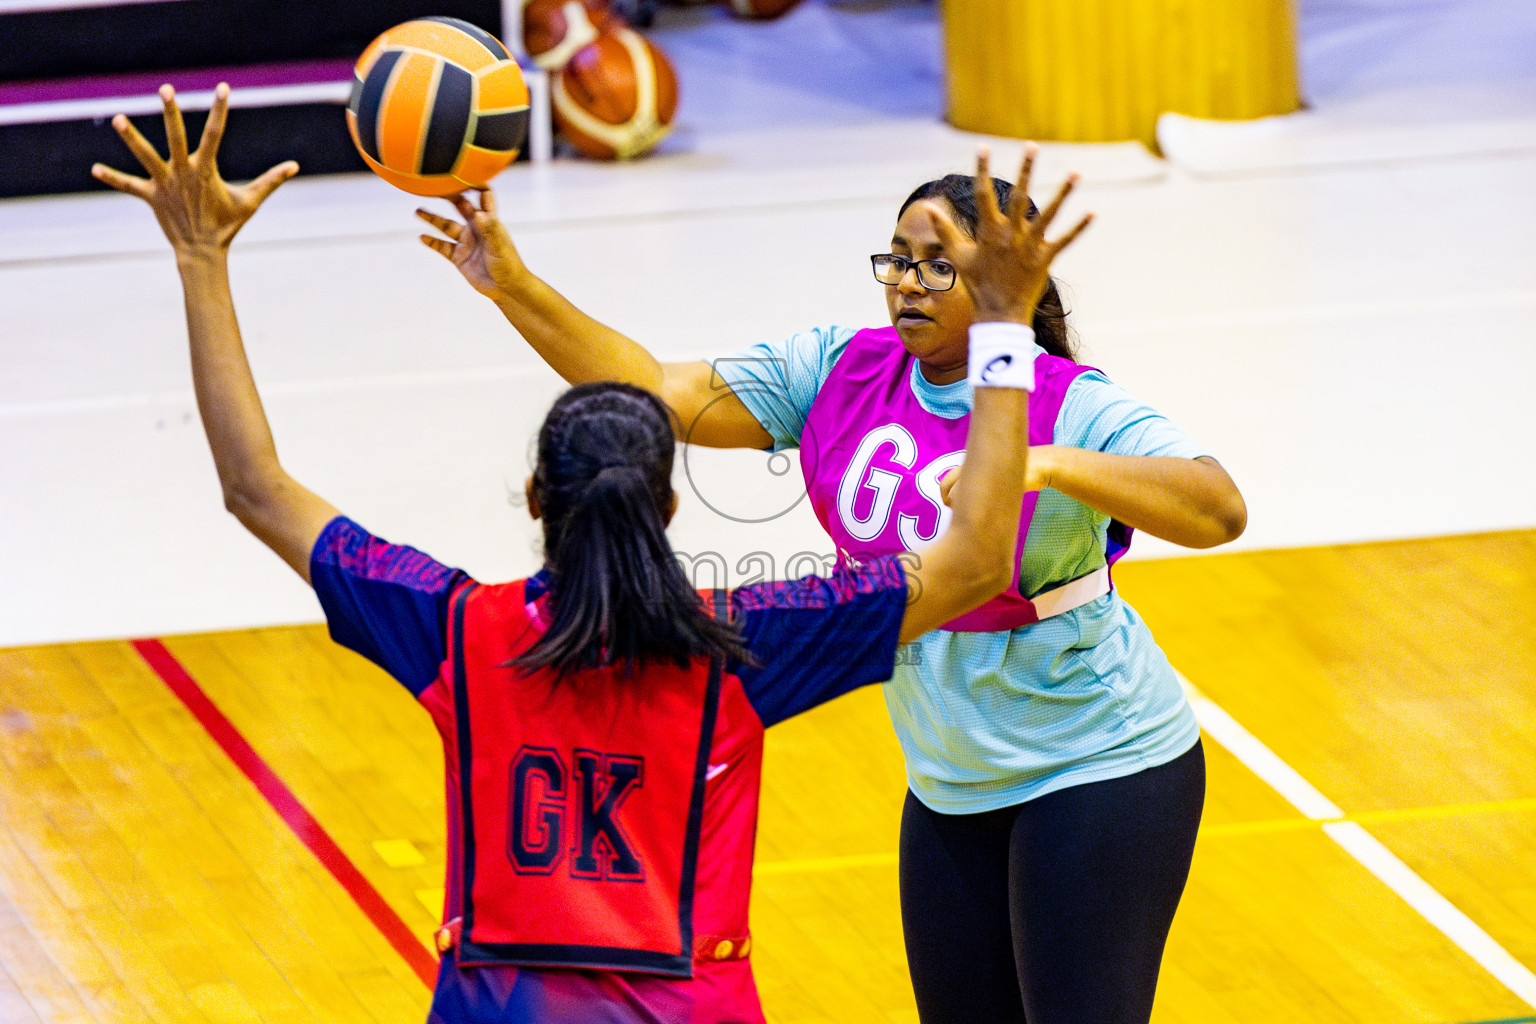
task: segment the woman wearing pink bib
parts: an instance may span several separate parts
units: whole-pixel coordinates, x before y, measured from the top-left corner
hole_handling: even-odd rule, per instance
[[[463,224],[421,211],[448,239],[425,235],[567,381],[620,380],[654,391],[675,410],[693,444],[757,449],[799,447],[812,506],[846,561],[922,547],[945,531],[975,386],[995,374],[1034,374],[1027,439],[1030,449],[1015,562],[1017,587],[917,639],[883,691],[905,755],[909,787],[901,835],[901,894],[907,954],[921,1021],[1131,1024],[1149,1019],[1164,944],[1187,878],[1205,788],[1198,728],[1174,672],[1141,620],[1113,589],[1108,571],[1138,529],[1189,547],[1212,547],[1240,535],[1247,517],[1240,494],[1219,464],[1160,415],[1076,360],[1054,283],[1035,306],[1033,352],[990,350],[986,330],[971,331],[977,303],[952,263],[977,226],[976,180],[990,181],[999,207],[1010,208],[1012,186],[989,176],[983,159],[976,178],[954,175],[920,186],[901,207],[888,252],[870,258],[887,300],[892,326],[872,329],[819,328],[712,362],[661,364],[637,343],[581,313],[523,265],[486,192],[479,207],[458,199]],[[1035,150],[1029,148],[1019,180],[1026,188]]]
[[[554,403],[539,432],[536,463],[526,485],[529,513],[543,525],[545,565],[530,578],[486,585],[419,550],[378,538],[289,475],[279,457],[245,353],[229,278],[229,246],[245,222],[298,166],[282,163],[244,187],[229,187],[216,170],[230,93],[219,85],[198,148],[191,152],[172,88],[161,87],[168,160],[120,113],[112,124],[148,175],[140,178],[97,164],[95,178],[148,204],[174,252],[184,294],[193,385],[227,509],[315,589],[334,639],[391,673],[430,714],[443,742],[447,848],[444,917],[434,939],[440,959],[429,1024],[764,1024],[753,975],[749,903],[764,729],[843,693],[890,677],[899,647],[1010,588],[1029,448],[1012,442],[1027,425],[1033,312],[1051,262],[1088,220],[1050,241],[1048,216],[1026,224],[1022,205],[987,209],[974,241],[937,222],[978,299],[974,342],[976,409],[969,426],[966,478],[957,488],[952,528],[914,563],[891,554],[816,576],[701,594],[693,589],[665,534],[679,499],[671,486],[677,424],[656,394],[621,382],[593,382],[571,388]]]

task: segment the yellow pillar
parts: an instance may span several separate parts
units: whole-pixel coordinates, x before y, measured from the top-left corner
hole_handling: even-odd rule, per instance
[[[943,0],[949,119],[958,128],[991,134],[1042,140],[1075,141],[1139,140],[1155,148],[1155,120],[1164,111],[1221,119],[1249,119],[1295,111],[1299,106],[1294,0]]]

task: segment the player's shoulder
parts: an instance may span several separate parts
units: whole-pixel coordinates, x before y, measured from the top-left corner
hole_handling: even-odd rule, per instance
[[[828,609],[853,602],[860,597],[890,591],[905,591],[907,579],[901,555],[885,555],[846,562],[824,577],[815,575],[789,580],[768,581],[736,588],[730,592],[730,604],[733,617],[745,612],[769,610],[811,610]]]
[[[809,383],[814,383],[814,391],[818,392],[839,362],[848,351],[853,340],[867,329],[833,325],[812,329],[797,336],[799,348],[792,359]]]
[[[1090,419],[1114,408],[1132,406],[1145,408],[1146,404],[1133,396],[1122,386],[1114,382],[1103,371],[1093,367],[1084,367],[1068,384],[1063,395],[1060,419],[1067,420],[1074,418]]]
[[[859,329],[832,324],[813,327],[793,334],[783,340],[782,349],[790,364],[792,372],[811,376],[820,379],[824,377],[847,348],[851,340],[859,333]]]
[[[785,339],[785,344],[798,348],[826,351],[841,350],[861,329],[834,324],[816,326],[802,331],[796,332]]]
[[[468,579],[467,574],[443,563],[418,548],[385,540],[345,516],[339,516],[329,523],[317,539],[311,555],[312,576],[327,571],[362,580],[393,584],[417,591],[445,591]]]
[[[712,365],[716,373],[731,387],[769,385],[794,391],[808,387],[813,391],[856,333],[855,329],[832,325],[814,327],[785,336],[760,342],[740,351],[714,359]]]
[[[1066,392],[1057,420],[1055,434],[1056,443],[1127,455],[1144,455],[1195,458],[1210,454],[1204,448],[1196,444],[1164,413],[1145,400],[1132,394],[1096,369],[1079,375]]]
[[[1080,395],[1091,395],[1104,396],[1129,394],[1119,385],[1114,383],[1105,372],[1096,367],[1078,364],[1079,370],[1068,386],[1068,395],[1075,391]]]

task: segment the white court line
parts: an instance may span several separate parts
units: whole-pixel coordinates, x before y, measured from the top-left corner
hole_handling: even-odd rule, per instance
[[[303,396],[322,396],[394,389],[465,386],[497,381],[514,382],[536,381],[558,388],[558,379],[543,363],[522,363],[442,369],[415,369],[373,374],[277,381],[262,385],[262,394],[269,399]],[[139,392],[15,401],[0,400],[0,421],[41,417],[104,413],[161,406],[177,408],[195,407],[195,394],[190,388],[172,391]],[[665,353],[670,361],[711,361],[716,353],[687,349]]]
[[[1180,675],[1180,679],[1202,729],[1309,819],[1323,822],[1322,831],[1519,998],[1536,1008],[1536,975],[1356,822],[1331,821],[1344,816],[1342,810],[1233,718]]]

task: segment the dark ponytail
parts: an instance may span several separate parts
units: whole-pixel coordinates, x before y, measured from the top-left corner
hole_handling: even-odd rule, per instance
[[[975,178],[967,175],[952,174],[919,186],[905,201],[898,212],[898,220],[914,202],[927,199],[941,200],[947,203],[953,212],[956,223],[970,236],[974,238],[978,214],[975,196]],[[1067,313],[1055,281],[1052,277],[1036,307],[1032,324],[1037,343],[1050,354],[1076,362],[1077,346],[1066,321]],[[992,183],[1000,209],[1006,210],[1014,187],[1002,179],[993,178]],[[1027,215],[1032,220],[1039,212],[1031,200]]]
[[[685,666],[698,657],[746,655],[736,630],[714,619],[690,584],[664,532],[673,497],[671,479],[675,442],[669,411],[655,395],[630,385],[604,382],[579,385],[566,392],[552,407],[540,431],[533,490],[544,520],[546,562],[552,571],[548,601],[551,623],[546,633],[513,664],[525,668],[552,668],[561,676],[572,671],[617,665],[630,669],[653,661]]]

